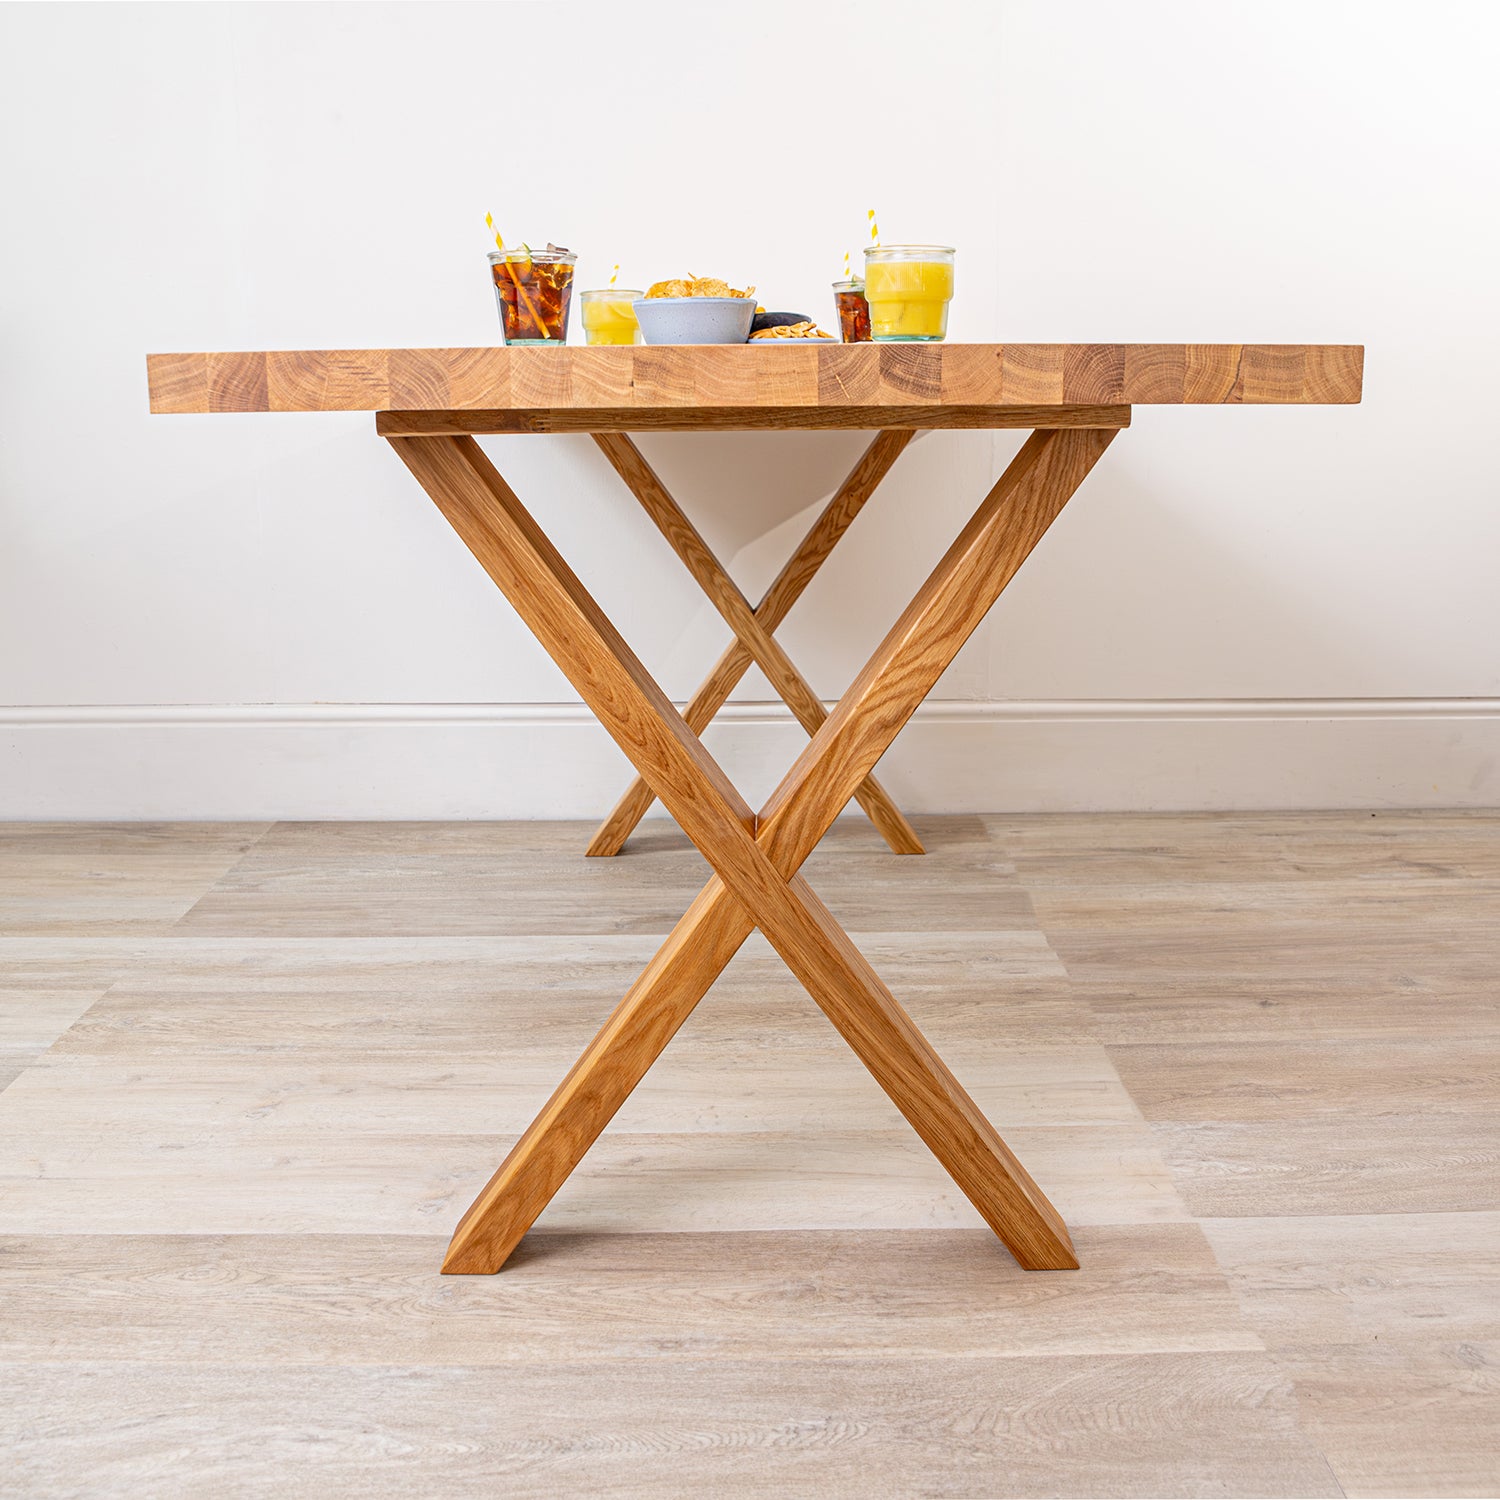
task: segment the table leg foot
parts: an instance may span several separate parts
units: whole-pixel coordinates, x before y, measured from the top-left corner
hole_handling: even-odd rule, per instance
[[[715,876],[696,899],[457,1225],[443,1265],[444,1274],[488,1274],[497,1272],[751,932],[752,924]]]

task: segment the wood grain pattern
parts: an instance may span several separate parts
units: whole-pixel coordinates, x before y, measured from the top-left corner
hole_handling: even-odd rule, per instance
[[[769,406],[687,406],[587,408],[538,410],[523,408],[475,410],[383,411],[377,413],[377,432],[383,436],[703,431],[888,430],[978,429],[982,430],[1129,427],[1132,408],[1120,405],[984,406],[904,402],[882,405],[797,407]]]
[[[882,755],[1105,451],[1116,434],[1108,429],[1036,433],[1025,444],[845,694],[826,724],[790,769],[761,812],[760,823],[775,858],[784,850],[795,869],[828,828],[821,809],[827,804],[841,805]]]
[[[629,437],[624,434],[596,434],[596,443],[714,606],[810,736],[817,733],[828,716],[822,701],[757,614]],[[854,796],[892,850],[899,854],[921,854],[921,841],[886,791],[871,773],[861,784]]]
[[[1036,1268],[1077,1266],[1065,1228],[1054,1209],[796,871],[1109,444],[1112,430],[1033,434],[768,804],[754,841],[744,834],[746,807],[470,438],[392,439],[394,447],[697,844],[719,870],[459,1225],[447,1264],[452,1270],[496,1270],[751,931],[757,924],[1020,1263]]]
[[[1280,1349],[1400,1340],[1412,1344],[1500,1341],[1500,1212],[1465,1211],[1439,1214],[1412,1213],[1212,1219],[1204,1227],[1219,1261],[1232,1280],[1248,1323],[1270,1348]]]
[[[323,1496],[446,1495],[470,1483],[540,1500],[574,1492],[676,1499],[849,1491],[935,1495],[1494,1495],[1500,1488],[1500,1209],[1474,1207],[1496,1174],[1480,1143],[1492,1107],[1461,1075],[1464,1037],[1497,1037],[1494,933],[1433,930],[1444,910],[1489,900],[1500,871],[1500,814],[1360,813],[923,817],[924,860],[893,861],[862,818],[840,819],[806,867],[831,904],[865,912],[864,947],[1068,1216],[1083,1266],[1064,1279],[1020,1273],[847,1052],[757,933],[497,1279],[437,1277],[447,1219],[597,1023],[600,997],[623,989],[701,878],[701,857],[665,820],[644,827],[629,866],[577,859],[583,824],[0,825],[0,867],[12,904],[0,920],[0,1034],[34,1050],[0,1099],[0,1447],[16,1494],[198,1496],[284,1490],[290,1466]],[[1368,1084],[1361,1104],[1346,1072],[1306,1069],[1243,1168],[1264,1174],[1263,1217],[1190,1218],[1151,1142],[1153,1130],[1181,1132],[1173,1167],[1190,1186],[1214,1144],[1220,1092],[1251,1114],[1244,1087],[1273,1041],[1344,1040]],[[1272,885],[1303,925],[1225,969],[1212,907],[1176,933],[1170,971],[1133,937],[1156,884],[1216,889],[1233,917],[1245,884],[1266,911]],[[1116,1072],[1095,1037],[1190,1052],[1200,1075],[1169,1127],[1140,1121],[1126,1082],[1160,1105],[1159,1073]],[[1298,1122],[1359,1143],[1299,1195]],[[201,875],[204,898],[176,923],[110,930],[111,900],[166,913]],[[1453,1206],[1421,1213],[1390,1170],[1412,1155]],[[1380,887],[1382,944],[1373,952],[1344,895],[1361,883]],[[1430,1113],[1436,1038],[1454,1043],[1436,1070],[1446,1157],[1411,1123]],[[1031,905],[1072,883],[1090,896],[1038,919]],[[893,929],[913,891],[931,895],[909,930]]]
[[[1372,1215],[1398,1207],[1409,1214],[1500,1210],[1500,1107],[1462,1114],[1432,1114],[1396,1109],[1353,1123],[1344,1115],[1299,1116],[1261,1123],[1204,1121],[1155,1123],[1152,1130],[1192,1213],[1203,1217],[1324,1214],[1335,1193],[1347,1212]]]
[[[1309,1440],[1318,1444],[1347,1496],[1493,1497],[1500,1492],[1500,1339],[1418,1343],[1335,1345],[1280,1351],[1276,1360],[1292,1383]]]
[[[350,1236],[336,1247],[364,1266],[361,1276],[341,1286],[329,1275],[327,1244],[314,1235],[121,1236],[101,1258],[95,1236],[9,1236],[0,1255],[0,1360],[169,1360],[211,1320],[218,1328],[216,1353],[225,1364],[272,1367],[402,1363],[414,1342],[453,1363],[491,1368],[552,1359],[564,1344],[572,1360],[655,1362],[690,1326],[699,1358],[839,1360],[932,1352],[971,1357],[1258,1350],[1203,1234],[1194,1224],[1142,1224],[1088,1228],[1089,1270],[1060,1298],[1050,1279],[996,1274],[993,1244],[983,1228],[924,1234],[906,1230],[644,1233],[619,1236],[541,1231],[516,1257],[510,1275],[483,1283],[442,1281],[432,1274],[433,1242],[425,1235]],[[128,1301],[130,1318],[101,1318],[101,1306]]]
[[[269,410],[268,355],[253,353],[209,353],[207,357],[207,410],[213,412],[258,411]]]
[[[557,1059],[593,1022],[599,991],[558,1003],[551,1027],[519,1027],[459,1060],[416,1047],[404,1056],[392,1045],[365,1059],[347,1055],[310,1070],[288,1048],[258,1057],[243,1050],[191,1068],[149,1057],[101,1025],[94,1032],[103,1055],[60,1051],[40,1067],[29,1067],[103,997],[100,991],[58,992],[29,1019],[30,1055],[16,1057],[28,1076],[6,1113],[12,1128],[47,1130],[59,1109],[68,1109],[69,1132],[127,1130],[136,1111],[146,1111],[166,1129],[191,1132],[195,1119],[212,1110],[230,1131],[286,1140],[323,1131],[443,1134],[459,1118],[476,1137],[517,1137],[545,1104],[563,1070]],[[736,1024],[748,1034],[774,1028],[787,1065],[778,1075],[758,1077],[754,1093],[743,1091],[744,1052],[697,1028],[667,1051],[618,1117],[619,1128],[636,1135],[778,1135],[791,1120],[799,1130],[825,1138],[900,1132],[898,1116],[866,1071],[845,1064],[844,1047],[790,979],[761,978],[776,998],[759,1014],[745,985],[727,985]],[[1096,1045],[1016,1045],[999,1055],[988,1040],[956,1036],[939,1015],[934,1029],[977,1102],[1012,1128],[1121,1126],[1121,1138],[1147,1142],[1136,1109],[1105,1052]],[[894,961],[888,951],[881,954],[881,970],[920,1007],[929,982],[916,963]],[[520,970],[545,1005],[546,966],[534,960]],[[0,991],[0,1008],[16,1009],[15,992]],[[972,1005],[979,985],[971,977],[962,987]],[[292,1018],[282,1035],[309,1036]],[[124,1009],[109,1004],[100,1014],[120,1021]],[[274,1006],[278,1022],[287,1022],[288,1005]],[[594,971],[603,983],[614,977],[603,964]],[[825,1075],[809,1090],[813,1069]],[[520,1005],[506,1004],[512,1024]]]
[[[169,930],[263,836],[263,825],[219,823],[198,824],[193,838],[174,836],[160,824],[144,823],[107,828],[18,824],[0,844],[0,935],[78,934],[97,939],[109,934],[138,935]],[[87,899],[76,885],[80,870],[90,875]]]
[[[874,660],[812,743],[828,741],[837,769],[820,784],[814,775],[819,757],[803,757],[796,820],[751,835],[757,820],[471,438],[392,439],[397,452],[717,872],[683,921],[461,1222],[444,1269],[473,1273],[497,1270],[576,1163],[686,1015],[756,924],[1012,1253],[1030,1268],[1077,1267],[1060,1217],[805,881],[795,873],[1113,436],[1113,432],[1035,434],[992,491]],[[874,747],[869,763],[835,801],[838,771]],[[779,865],[765,852],[780,837]]]
[[[609,1085],[606,1097],[623,1099],[619,1084],[643,1073],[714,976],[712,933],[700,930],[700,917],[736,949],[757,925],[1020,1263],[1035,1268],[1077,1267],[1076,1257],[1059,1216],[806,882],[775,866],[753,836],[754,816],[471,438],[417,438],[394,441],[393,447],[718,873],[667,943],[457,1227],[444,1270],[471,1273],[497,1270],[560,1184],[556,1168],[592,1141],[615,1110],[598,1104],[599,1079]],[[826,808],[825,828],[849,799]],[[951,642],[950,660],[967,633]]]
[[[904,409],[923,426],[995,426],[994,413],[1006,407],[1205,403],[1344,404],[1361,399],[1362,345],[1004,345],[869,345],[766,351],[743,346],[526,348],[168,353],[147,355],[152,412],[343,410],[513,413],[513,426],[481,430],[602,430],[629,417],[644,430],[648,413],[673,414],[686,425],[823,425],[896,426],[879,414]],[[569,425],[570,414],[592,426]]]
[[[1163,1122],[1211,1119],[1222,1123],[1269,1124],[1314,1113],[1314,1106],[1337,1114],[1377,1116],[1399,1111],[1433,1117],[1456,1114],[1468,1118],[1500,1101],[1500,1039],[1473,1037],[1379,1041],[1370,1037],[1353,1046],[1347,1040],[1247,1042],[1213,1039],[1157,1045],[1115,1045],[1111,1055],[1148,1121]],[[1398,1094],[1385,1090],[1378,1106],[1370,1102],[1377,1081],[1403,1069],[1409,1076]],[[1226,1076],[1237,1076],[1239,1083],[1225,1086]]]
[[[453,1098],[448,1131],[370,1129],[351,1121],[300,1134],[218,1124],[212,1139],[163,1119],[147,1145],[108,1130],[58,1127],[41,1138],[0,1140],[5,1192],[0,1202],[0,1234],[44,1227],[54,1233],[351,1233],[419,1236],[430,1243],[429,1275],[438,1276],[446,1236],[433,1232],[452,1223],[496,1160],[496,1136],[465,1128],[462,1097]],[[547,1211],[546,1223],[556,1230],[612,1237],[647,1232],[729,1232],[802,1229],[976,1230],[985,1234],[995,1275],[1024,1275],[923,1143],[897,1118],[888,1130],[819,1131],[797,1119],[781,1130],[698,1133],[623,1128],[607,1130]],[[1006,1124],[1006,1135],[1047,1180],[1077,1229],[1100,1223],[1180,1224],[1190,1219],[1146,1127],[1120,1124],[1035,1128]],[[133,1194],[127,1185],[146,1179],[152,1184],[149,1200]],[[28,1069],[0,1097],[15,1095],[31,1075]]]
[[[95,1004],[105,991],[95,990],[8,988],[0,984],[0,1091],[21,1074],[29,1064],[42,1054],[75,1022]]]
[[[861,509],[915,435],[911,430],[883,431],[874,439],[801,541],[755,608],[756,620],[769,632],[774,632],[824,563]],[[750,653],[737,636],[722,654],[683,710],[689,729],[701,736],[753,662]],[[639,775],[597,829],[586,851],[589,856],[605,857],[617,854],[654,801],[654,794]]]
[[[953,1358],[921,1353],[885,1360],[662,1358],[576,1361],[558,1356],[496,1368],[424,1361],[417,1342],[405,1364],[239,1368],[206,1362],[32,1364],[6,1403],[17,1432],[6,1475],[19,1496],[173,1500],[314,1493],[322,1500],[390,1500],[500,1491],[510,1500],[605,1496],[612,1500],[770,1500],[874,1494],[939,1500],[986,1500],[994,1496],[1313,1497],[1342,1494],[1315,1444],[1300,1430],[1297,1402],[1271,1357],[1261,1352]],[[682,1323],[664,1343],[678,1351],[692,1348],[695,1330]]]

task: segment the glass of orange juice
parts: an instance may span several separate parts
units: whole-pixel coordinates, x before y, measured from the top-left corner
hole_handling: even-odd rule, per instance
[[[873,341],[942,341],[945,337],[949,304],[954,292],[954,247],[933,245],[881,245],[865,250],[865,295],[868,302]]]
[[[632,304],[645,294],[638,290],[610,287],[601,289],[582,291],[579,295],[586,342],[590,345],[630,345],[642,342],[638,323]]]

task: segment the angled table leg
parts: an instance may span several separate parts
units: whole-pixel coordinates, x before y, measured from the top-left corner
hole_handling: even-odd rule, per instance
[[[460,1223],[443,1268],[455,1272],[495,1271],[750,931],[757,924],[1001,1239],[1027,1268],[1077,1266],[1066,1228],[1040,1191],[796,871],[1108,444],[1113,430],[1079,429],[1033,435],[756,819],[471,438],[395,438],[392,445],[712,865],[716,874]]]
[[[807,732],[814,736],[828,716],[820,699],[758,615],[626,433],[598,433],[595,442],[688,569],[705,594]],[[920,839],[872,773],[856,791],[855,797],[892,850],[900,855],[924,853]]]
[[[886,430],[877,435],[788,560],[755,608],[756,619],[768,633],[776,630],[916,433],[912,430]],[[695,734],[702,735],[753,661],[750,653],[737,636],[688,702],[683,717]],[[654,794],[644,779],[638,776],[591,838],[586,855],[599,857],[616,855],[654,802]],[[922,852],[919,842],[915,849],[903,852]]]

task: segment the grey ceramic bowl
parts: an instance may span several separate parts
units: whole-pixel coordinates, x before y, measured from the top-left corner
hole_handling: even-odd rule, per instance
[[[741,344],[746,342],[755,313],[755,298],[692,297],[639,299],[632,303],[645,342],[650,345]]]

